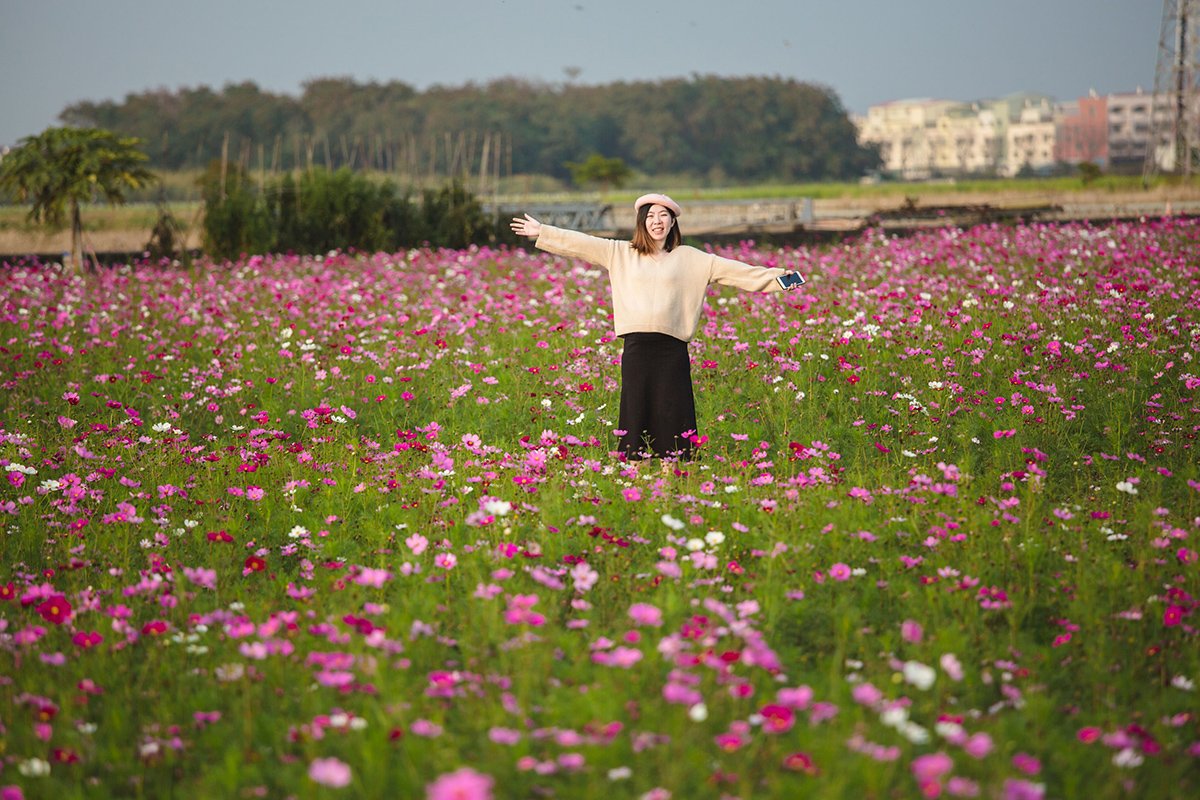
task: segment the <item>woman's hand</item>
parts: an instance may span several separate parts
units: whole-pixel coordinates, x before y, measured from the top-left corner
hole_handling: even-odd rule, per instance
[[[510,225],[512,231],[519,236],[523,236],[536,239],[540,235],[541,227],[541,223],[527,213],[521,217],[514,217]]]

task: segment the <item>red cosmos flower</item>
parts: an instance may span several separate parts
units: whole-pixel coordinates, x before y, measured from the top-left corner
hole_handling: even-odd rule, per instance
[[[37,611],[45,620],[59,626],[71,618],[73,608],[67,599],[62,595],[53,595],[38,606]]]
[[[746,742],[745,738],[736,733],[730,732],[725,732],[714,737],[714,741],[719,748],[726,752],[733,752],[741,748]]]
[[[244,564],[243,575],[247,575],[254,573],[262,572],[266,570],[266,563],[264,559],[255,555],[251,555],[245,559]]]
[[[104,637],[99,632],[81,632],[74,633],[72,640],[74,644],[82,649],[89,649],[102,643]]]
[[[804,773],[811,776],[819,773],[820,771],[815,765],[812,759],[808,754],[801,752],[796,752],[784,757],[783,766],[787,769]]]
[[[768,704],[761,709],[760,714],[763,720],[762,725],[763,732],[774,734],[784,733],[794,727],[795,717],[793,710],[789,707],[777,704]]]
[[[211,531],[206,534],[209,541],[217,542],[230,543],[234,541],[233,537],[224,530],[218,531]]]
[[[79,762],[79,757],[75,751],[69,748],[55,748],[53,752],[53,760],[58,763],[69,764]]]
[[[168,623],[163,620],[151,620],[143,625],[141,632],[144,635],[151,636],[164,634],[168,631],[169,627]]]
[[[0,601],[9,601],[14,600],[18,597],[14,583],[11,581],[5,584],[0,584]]]

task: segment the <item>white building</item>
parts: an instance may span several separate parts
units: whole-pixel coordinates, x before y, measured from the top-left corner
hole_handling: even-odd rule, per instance
[[[951,101],[927,99],[913,99],[896,101],[870,107],[865,118],[860,118],[859,140],[863,143],[873,143],[879,146],[884,171],[906,179],[921,179],[931,177],[935,168],[934,149],[940,145],[941,135],[937,131],[938,122],[950,109],[961,108],[964,104]]]
[[[1046,96],[1018,94],[998,100],[975,103],[925,99],[895,101],[869,108],[867,116],[859,120],[859,141],[879,146],[885,172],[905,180],[918,180],[940,175],[952,176],[982,174],[1015,175],[1025,168],[1041,172],[1054,166],[1055,125],[1052,102]]]
[[[1043,172],[1053,168],[1057,127],[1052,108],[1048,101],[1023,107],[1016,120],[1009,124],[1005,133],[1004,157],[999,173],[1007,177],[1015,176],[1024,171]]]

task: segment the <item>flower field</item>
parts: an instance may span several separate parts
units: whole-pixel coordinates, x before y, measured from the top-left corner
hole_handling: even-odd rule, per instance
[[[0,798],[83,797],[743,798],[828,797],[1135,798],[1200,796],[1200,358],[1200,221],[1180,219],[1137,223],[947,229],[899,239],[872,233],[839,247],[759,250],[750,242],[721,254],[801,270],[810,283],[795,295],[755,295],[714,288],[692,348],[700,453],[691,463],[622,462],[614,457],[620,355],[603,271],[531,250],[416,251],[376,255],[264,256],[184,270],[141,264],[78,278],[54,266],[12,263],[0,275],[0,466]]]

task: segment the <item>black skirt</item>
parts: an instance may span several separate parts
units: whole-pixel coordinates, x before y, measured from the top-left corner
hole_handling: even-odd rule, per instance
[[[662,333],[631,333],[625,335],[621,369],[622,381],[618,428],[624,432],[617,447],[626,459],[636,460],[649,456],[691,458],[692,444],[689,437],[696,433],[696,416],[689,357],[686,342]]]

